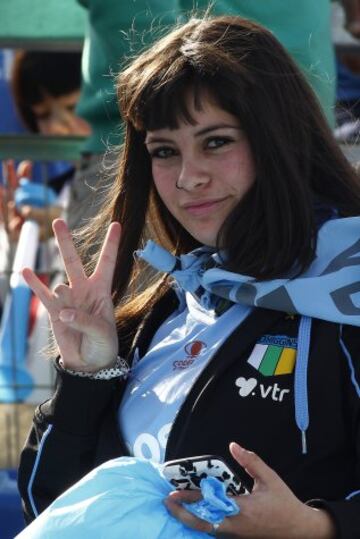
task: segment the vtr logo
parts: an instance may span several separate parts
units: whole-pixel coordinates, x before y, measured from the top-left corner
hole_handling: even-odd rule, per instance
[[[266,387],[262,383],[258,384],[258,380],[254,378],[247,379],[243,377],[236,378],[235,384],[239,389],[239,393],[240,397],[258,396],[259,394],[255,389],[259,386],[260,394],[260,398],[265,399],[268,397],[277,402],[282,402],[285,394],[290,393],[290,389],[281,389],[277,383],[273,385],[271,384]]]

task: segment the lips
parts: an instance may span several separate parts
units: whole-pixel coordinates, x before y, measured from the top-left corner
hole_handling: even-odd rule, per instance
[[[222,198],[207,200],[201,200],[189,202],[183,205],[182,208],[192,214],[196,215],[201,214],[205,214],[212,210],[217,208],[227,197]]]

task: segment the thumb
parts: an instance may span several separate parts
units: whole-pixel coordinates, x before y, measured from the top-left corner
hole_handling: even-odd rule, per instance
[[[264,486],[274,480],[277,475],[258,455],[253,452],[246,450],[238,444],[234,442],[232,442],[229,447],[232,456],[257,483]]]
[[[79,309],[69,308],[64,308],[59,313],[59,320],[72,328],[85,334],[95,340],[102,341],[108,338],[109,335],[108,326],[102,319],[89,314]]]
[[[19,163],[17,170],[17,178],[18,180],[23,177],[25,177],[29,179],[31,179],[32,175],[32,162],[27,160],[24,160]]]
[[[113,365],[118,352],[118,343],[115,322],[113,324],[105,319],[98,316],[91,315],[79,309],[69,308],[65,308],[59,311],[59,318],[65,325],[82,333],[82,337],[87,337],[82,341],[79,352],[83,358],[83,362],[88,367],[98,369]]]

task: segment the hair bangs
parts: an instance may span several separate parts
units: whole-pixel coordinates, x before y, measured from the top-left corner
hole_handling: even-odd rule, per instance
[[[184,74],[181,78],[177,77],[157,88],[152,87],[151,92],[151,98],[146,100],[142,108],[138,109],[137,125],[141,127],[142,130],[151,131],[164,128],[175,129],[179,127],[179,122],[192,125],[196,123],[190,111],[192,108],[196,111],[203,111],[203,97],[213,94],[210,81],[193,70]],[[191,104],[189,97],[193,100]]]

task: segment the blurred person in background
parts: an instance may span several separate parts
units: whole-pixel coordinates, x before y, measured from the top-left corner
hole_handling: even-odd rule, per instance
[[[21,119],[29,131],[49,135],[89,135],[89,128],[86,122],[75,114],[75,109],[80,95],[81,75],[81,54],[72,52],[41,52],[21,51],[16,54],[12,69],[11,83],[15,104]]]
[[[10,80],[14,104],[20,121],[29,132],[45,135],[79,135],[86,136],[90,134],[90,129],[87,123],[75,114],[75,108],[80,94],[81,76],[80,64],[81,60],[81,53],[17,51],[12,66]],[[1,187],[2,205],[6,204],[6,227],[11,241],[16,241],[24,218],[32,218],[38,221],[42,228],[42,238],[45,239],[51,235],[51,221],[62,213],[67,198],[63,189],[72,178],[75,170],[73,164],[66,161],[48,162],[42,170],[39,163],[24,162],[20,164],[16,173],[14,161],[5,161],[3,165],[3,175],[7,185]],[[58,205],[43,209],[25,206],[15,209],[13,194],[21,177],[31,178],[34,182],[48,182],[52,189],[59,195]]]
[[[75,171],[74,164],[67,161],[36,163],[24,161],[16,165],[13,159],[2,162],[3,181],[0,187],[0,246],[1,250],[0,265],[0,303],[4,302],[9,286],[9,278],[20,232],[25,220],[34,220],[39,224],[40,240],[37,251],[36,270],[45,282],[55,284],[62,276],[57,253],[55,249],[51,226],[52,220],[62,214],[68,198],[68,190]],[[20,121],[27,131],[44,136],[57,136],[74,135],[86,136],[91,132],[88,124],[76,115],[75,108],[79,97],[81,80],[81,53],[18,51],[14,57],[10,71],[10,86],[12,93],[14,106]],[[31,298],[28,349],[28,365],[37,383],[46,385],[51,377],[37,360],[40,350],[48,346],[49,338],[49,326],[46,314],[36,298]],[[46,201],[44,207],[31,202],[39,196],[39,189]],[[47,396],[43,394],[39,399]]]

